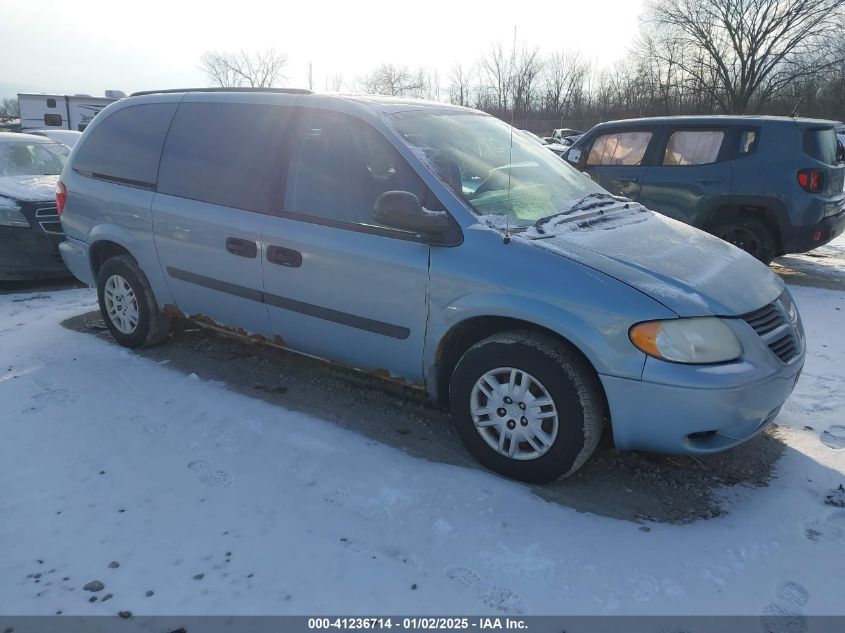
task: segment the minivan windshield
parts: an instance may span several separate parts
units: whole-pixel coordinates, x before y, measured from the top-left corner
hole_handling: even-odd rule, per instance
[[[66,161],[69,151],[67,147],[59,143],[48,142],[44,143],[21,141],[5,141],[0,143],[0,176],[60,175]]]
[[[587,176],[574,169],[542,145],[530,139],[496,118],[482,114],[416,111],[389,115],[386,121],[432,170],[479,216],[497,226],[526,227],[543,218],[572,209],[578,201],[592,193],[606,193]]]

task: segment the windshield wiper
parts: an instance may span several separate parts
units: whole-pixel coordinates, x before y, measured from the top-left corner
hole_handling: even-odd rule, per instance
[[[601,192],[596,192],[585,196],[566,210],[540,218],[533,225],[538,233],[545,234],[543,226],[556,218],[564,216],[568,216],[578,211],[588,211],[596,208],[595,212],[588,214],[578,214],[569,221],[580,220],[584,220],[587,216],[591,217],[601,215],[606,211],[612,211],[604,208],[621,203],[625,205],[612,210],[628,209],[632,201],[628,198],[623,197]]]

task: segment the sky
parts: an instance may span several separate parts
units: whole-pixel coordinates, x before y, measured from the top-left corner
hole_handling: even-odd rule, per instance
[[[13,96],[19,92],[36,92],[102,95],[105,89],[132,91],[209,85],[198,65],[200,56],[209,49],[226,51],[275,49],[288,55],[285,86],[307,87],[308,64],[313,64],[314,90],[324,90],[328,78],[340,72],[348,83],[384,62],[437,70],[444,86],[454,60],[472,64],[497,41],[512,47],[515,29],[519,43],[539,47],[543,53],[572,48],[600,67],[624,58],[638,27],[643,0],[569,0],[508,2],[511,9],[498,9],[495,2],[463,2],[459,0],[336,2],[321,0],[276,1],[240,0],[225,2],[185,0],[85,0],[81,2],[49,0],[0,0],[0,97]]]

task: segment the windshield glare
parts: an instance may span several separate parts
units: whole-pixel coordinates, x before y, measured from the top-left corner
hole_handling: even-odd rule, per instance
[[[471,114],[415,112],[388,115],[387,122],[437,175],[448,186],[478,215],[494,224],[522,227],[532,224],[541,218],[564,211],[576,201],[591,193],[604,192],[602,188],[543,146],[525,137],[516,129],[512,135],[510,126],[491,116]]]
[[[0,142],[0,176],[56,175],[60,175],[70,150],[58,143],[43,143],[19,141]]]

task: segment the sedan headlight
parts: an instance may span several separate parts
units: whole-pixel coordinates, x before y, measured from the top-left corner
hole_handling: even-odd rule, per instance
[[[666,361],[691,364],[707,364],[731,361],[739,357],[742,352],[741,343],[731,329],[720,318],[706,317],[704,318],[685,318],[645,322],[634,325],[629,332],[630,339],[635,346],[646,354]]]
[[[0,205],[0,226],[15,227],[29,228],[30,224],[24,215],[17,208]]]

